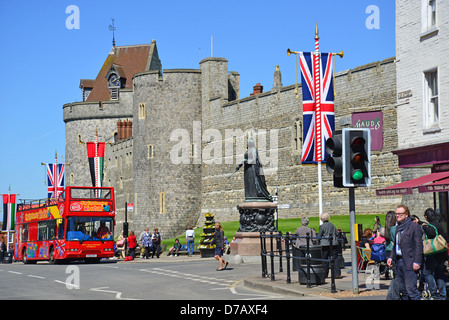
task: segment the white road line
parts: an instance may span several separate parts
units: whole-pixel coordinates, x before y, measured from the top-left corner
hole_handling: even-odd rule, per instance
[[[115,291],[109,290],[105,290],[103,289],[107,289],[110,287],[101,287],[97,288],[92,288],[88,290],[96,292],[114,293],[116,294],[115,298],[121,300],[137,300],[139,299],[126,298],[122,298],[122,292]]]
[[[33,275],[28,275],[29,277],[41,279],[45,279],[45,277]]]
[[[10,273],[21,275],[23,273],[12,271],[7,271]]]

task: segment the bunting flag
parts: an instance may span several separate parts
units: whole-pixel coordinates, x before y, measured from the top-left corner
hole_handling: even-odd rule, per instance
[[[103,182],[103,167],[105,148],[105,142],[86,142],[88,159],[89,159],[89,164],[92,182],[92,187],[101,187]]]
[[[16,194],[3,194],[3,218],[2,231],[14,231],[15,229],[15,223],[16,201]]]
[[[56,198],[64,191],[65,165],[63,164],[47,164],[46,167],[47,176],[48,194],[47,198]]]
[[[301,161],[304,164],[314,164],[318,162],[324,162],[328,155],[325,151],[325,144],[327,139],[331,137],[335,127],[334,120],[334,111],[333,66],[332,53],[319,53],[316,57],[314,52],[300,52],[299,56],[302,82],[303,104],[303,151]]]

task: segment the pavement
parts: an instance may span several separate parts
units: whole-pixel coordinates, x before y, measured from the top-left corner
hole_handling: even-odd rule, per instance
[[[351,249],[345,249],[342,254],[346,265],[341,270],[342,279],[335,279],[335,292],[332,292],[331,280],[330,277],[326,278],[324,284],[317,285],[313,285],[309,288],[304,284],[300,284],[298,278],[298,272],[294,271],[290,272],[291,283],[287,283],[286,259],[283,259],[283,272],[279,272],[279,259],[275,257],[274,270],[274,280],[271,279],[271,274],[266,277],[262,277],[261,259],[257,256],[244,259],[230,255],[223,255],[224,261],[230,261],[230,264],[237,272],[238,268],[238,264],[257,264],[258,268],[251,268],[250,274],[242,274],[245,286],[251,288],[258,290],[297,297],[303,299],[350,300],[386,300],[390,280],[385,280],[382,275],[379,280],[374,280],[370,271],[359,271],[358,276],[358,288],[353,288],[352,270],[351,263]],[[156,257],[148,259],[137,258],[132,261],[128,261],[118,260],[119,263],[137,263],[141,262],[158,263],[185,263],[197,261],[215,260],[213,257],[209,258],[203,258],[197,254],[190,257],[186,255],[180,255],[176,257],[169,257],[167,253],[163,253],[158,260]],[[269,273],[271,269],[270,259],[267,259],[267,267]]]

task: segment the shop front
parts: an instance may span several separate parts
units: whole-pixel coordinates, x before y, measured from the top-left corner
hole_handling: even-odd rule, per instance
[[[430,170],[430,173],[424,174],[418,177],[384,188],[376,190],[376,196],[403,196],[403,202],[408,206],[407,202],[414,203],[414,198],[420,198],[431,193],[433,197],[433,208],[440,214],[441,222],[447,237],[449,214],[449,142],[439,144],[416,148],[392,151],[398,156],[399,166],[403,172],[413,168],[417,169]]]

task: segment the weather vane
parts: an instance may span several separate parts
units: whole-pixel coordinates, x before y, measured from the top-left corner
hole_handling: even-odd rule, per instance
[[[113,32],[113,47],[115,47],[115,33],[114,33],[116,29],[114,25],[114,19],[112,19],[112,23],[113,24],[109,25],[109,30]]]

